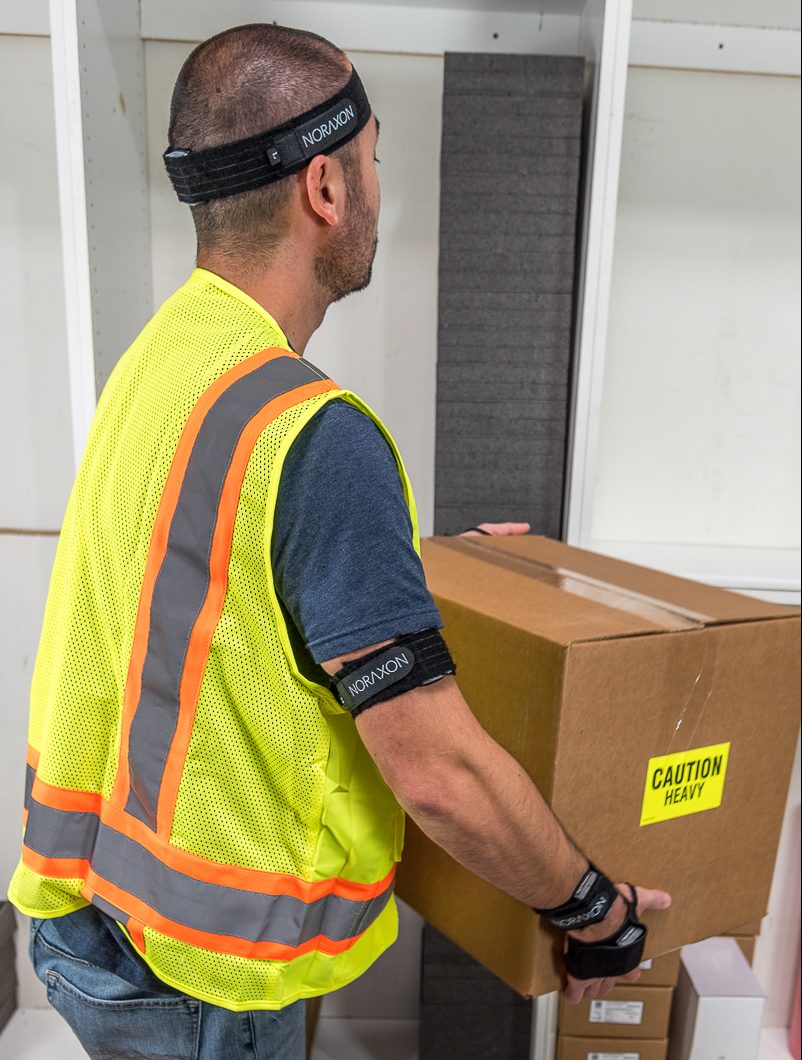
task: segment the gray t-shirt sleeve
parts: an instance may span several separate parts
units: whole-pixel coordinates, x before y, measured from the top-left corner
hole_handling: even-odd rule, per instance
[[[412,527],[395,458],[381,431],[367,415],[341,399],[329,401],[305,426],[287,454],[280,481],[271,550],[273,573],[278,596],[316,663],[418,630],[443,627],[442,620],[425,582],[422,566],[412,544]]]

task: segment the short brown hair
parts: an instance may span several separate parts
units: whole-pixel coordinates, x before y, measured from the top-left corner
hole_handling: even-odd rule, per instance
[[[349,77],[350,63],[344,53],[330,42],[310,32],[258,22],[229,29],[198,45],[187,58],[178,76],[170,103],[169,146],[197,151],[267,131],[320,104],[343,87]],[[199,250],[212,250],[248,269],[259,269],[287,232],[286,210],[291,192],[290,180],[284,179],[260,188],[191,207]],[[346,169],[346,179],[352,180],[357,165],[353,139],[336,153]]]

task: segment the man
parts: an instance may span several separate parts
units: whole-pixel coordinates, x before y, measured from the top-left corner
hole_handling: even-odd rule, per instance
[[[663,892],[616,887],[572,844],[521,767],[481,729],[460,694],[434,603],[422,579],[413,493],[393,440],[372,412],[301,357],[330,303],[368,285],[375,250],[380,195],[374,160],[378,126],[358,77],[342,52],[316,36],[266,24],[233,28],[199,46],[185,63],[174,90],[166,165],[179,198],[191,206],[198,236],[198,267],[122,356],[101,398],[60,538],[32,688],[26,833],[9,897],[32,920],[32,955],[37,974],[91,1056],[297,1058],[303,1054],[303,1000],[336,989],[360,975],[397,936],[392,880],[402,847],[404,811],[459,861],[567,930],[568,1000],[606,993],[619,975],[634,979],[645,933],[637,912],[669,904]],[[485,533],[526,532],[526,525],[483,526]]]

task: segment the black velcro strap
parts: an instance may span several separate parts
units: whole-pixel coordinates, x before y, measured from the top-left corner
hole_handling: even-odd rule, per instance
[[[613,883],[591,862],[568,902],[561,906],[549,909],[535,909],[539,914],[547,919],[555,926],[565,931],[576,930],[601,922],[607,915],[619,893]]]
[[[196,151],[176,146],[169,147],[163,156],[166,169],[180,202],[192,205],[256,189],[298,172],[316,155],[325,155],[345,145],[359,133],[371,116],[370,103],[355,68],[345,86],[326,101],[277,127],[244,139]]]
[[[622,894],[627,907],[627,916],[623,925],[609,938],[585,944],[573,936],[569,936],[565,961],[568,972],[576,979],[583,980],[623,976],[637,968],[642,961],[647,929],[639,920],[637,914],[635,888],[628,884],[632,892],[632,901]]]
[[[333,677],[335,695],[354,717],[376,703],[388,700],[414,688],[432,683],[456,672],[456,667],[438,629],[428,629],[401,637],[392,644],[346,664]]]

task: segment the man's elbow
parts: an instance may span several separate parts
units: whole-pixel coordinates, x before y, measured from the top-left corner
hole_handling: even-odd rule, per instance
[[[468,771],[462,762],[417,763],[406,768],[390,770],[385,779],[406,813],[415,820],[448,822],[453,818],[466,794]]]

